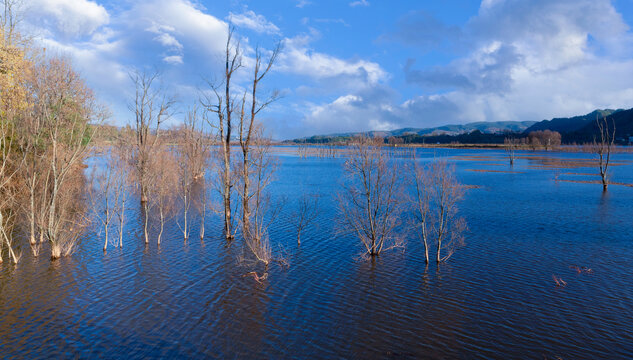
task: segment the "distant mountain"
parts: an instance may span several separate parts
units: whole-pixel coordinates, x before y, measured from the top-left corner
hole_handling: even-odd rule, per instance
[[[524,130],[526,134],[532,131],[547,130],[556,131],[562,134],[565,133],[570,133],[579,131],[592,123],[595,123],[596,118],[601,118],[624,110],[619,109],[619,110],[606,109],[604,110],[597,110],[585,115],[568,118],[555,118],[551,120],[544,120],[536,123]]]
[[[360,135],[401,138],[404,143],[449,143],[453,142],[466,143],[503,143],[506,132],[514,132],[516,137],[524,137],[532,131],[545,130],[558,131],[561,135],[563,143],[583,143],[592,141],[599,134],[595,119],[606,117],[608,122],[615,125],[617,142],[622,143],[628,142],[629,137],[633,135],[633,108],[628,110],[616,109],[596,110],[585,115],[566,118],[557,118],[536,122],[532,121],[482,122],[476,122],[463,125],[448,125],[431,128],[405,128],[389,131],[373,131],[360,133],[343,133],[327,135],[319,135],[300,139],[292,140],[294,142],[319,143],[339,142],[349,140],[352,136]]]
[[[388,131],[378,131],[341,133],[325,135],[319,135],[293,140],[291,141],[296,142],[321,143],[344,140],[359,135],[388,137],[392,136],[399,137],[407,135],[417,135],[421,136],[438,135],[455,135],[466,134],[477,130],[483,133],[492,134],[507,132],[521,132],[528,128],[536,123],[535,121],[502,121],[498,122],[477,122],[461,125],[447,125],[430,128],[405,128]]]

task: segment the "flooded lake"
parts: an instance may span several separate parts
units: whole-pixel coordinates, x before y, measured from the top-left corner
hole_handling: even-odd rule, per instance
[[[279,150],[279,167],[271,189],[274,199],[286,198],[286,206],[269,230],[274,254],[284,256],[291,266],[270,265],[267,279],[260,284],[246,274],[251,271],[263,272],[263,266],[240,263],[244,248],[240,238],[228,245],[222,236],[220,215],[209,215],[205,241],[198,240],[196,218],[191,239],[185,244],[175,220],[169,222],[161,245],[143,243],[141,219],[137,209],[131,209],[121,250],[110,246],[104,255],[102,235],[93,230],[84,237],[75,255],[51,262],[46,249],[35,259],[25,244],[19,250],[23,255],[17,267],[6,261],[0,267],[0,356],[4,358],[231,358],[256,359],[307,358],[444,358],[617,359],[633,358],[633,187],[612,184],[604,194],[601,185],[567,180],[598,180],[596,167],[582,162],[592,154],[521,152],[512,168],[503,152],[491,150],[418,150],[418,161],[427,162],[442,156],[457,165],[457,177],[463,184],[472,185],[459,207],[468,224],[465,247],[458,250],[446,264],[425,266],[421,242],[413,235],[407,239],[406,249],[389,250],[374,260],[361,260],[361,243],[350,234],[340,233],[335,195],[340,188],[344,158],[299,157],[292,150]],[[299,197],[305,193],[320,195],[320,210],[315,221],[303,232],[301,247],[296,244],[296,232],[289,221]],[[614,182],[633,183],[633,154],[616,154],[610,173]],[[563,279],[567,286],[556,286],[553,276]],[[593,271],[577,272],[574,267],[587,267]]]

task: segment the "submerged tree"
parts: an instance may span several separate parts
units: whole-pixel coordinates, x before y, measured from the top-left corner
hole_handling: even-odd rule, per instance
[[[428,167],[430,183],[431,183],[430,194],[432,221],[432,233],[435,239],[437,249],[436,256],[437,263],[448,260],[454,253],[458,247],[463,245],[463,233],[466,228],[466,224],[464,219],[458,216],[458,210],[457,203],[462,200],[465,192],[464,186],[459,183],[456,178],[454,165],[450,165],[446,162],[442,160],[433,163]],[[442,250],[446,252],[442,257]]]
[[[399,177],[397,163],[385,154],[379,141],[365,137],[357,137],[351,147],[349,156],[344,165],[347,180],[344,186],[344,191],[339,194],[339,208],[345,225],[356,235],[363,245],[368,255],[373,256],[380,255],[386,243],[396,239],[394,230],[400,221],[401,207],[401,185]]]
[[[206,141],[206,137],[202,129],[202,123],[198,114],[198,110],[195,106],[187,112],[184,123],[179,130],[179,142],[176,154],[178,167],[178,191],[180,195],[183,212],[183,225],[178,224],[181,229],[185,242],[189,237],[190,230],[189,221],[189,210],[194,202],[193,197],[194,188],[197,183],[204,183],[204,175],[209,155],[208,145]],[[200,204],[206,206],[206,193],[200,192],[198,195],[202,197]],[[207,211],[200,206],[198,210],[202,210],[200,217],[204,219],[203,211]],[[204,235],[204,229],[200,230]]]
[[[414,156],[413,163],[413,188],[414,190],[412,198],[414,223],[414,228],[418,229],[416,232],[423,244],[424,248],[425,262],[429,264],[429,245],[430,229],[432,225],[429,224],[430,220],[431,203],[433,184],[433,178],[428,168],[420,165]]]
[[[18,262],[18,258],[13,249],[12,240],[14,213],[15,190],[12,183],[15,173],[15,168],[13,147],[12,140],[12,127],[7,118],[0,116],[0,252],[2,249],[2,245],[6,244],[10,257],[14,264]],[[2,263],[1,251],[0,253],[0,263]]]
[[[250,114],[245,114],[246,93],[242,98],[239,126],[239,141],[242,157],[241,171],[242,219],[243,233],[247,236],[252,232],[250,223],[251,213],[251,208],[250,204],[253,197],[257,195],[257,191],[253,192],[251,188],[251,169],[253,141],[260,142],[258,151],[268,148],[262,144],[263,136],[263,131],[256,126],[256,117],[261,111],[278,98],[278,92],[273,92],[271,96],[263,101],[258,101],[258,85],[271,69],[280,51],[281,46],[279,43],[271,54],[266,62],[262,64],[262,55],[259,47],[255,51],[255,59],[251,89],[251,93]],[[255,187],[261,186],[257,183]],[[256,155],[262,157],[263,154]]]
[[[166,220],[172,216],[175,209],[175,199],[176,195],[174,189],[177,185],[177,172],[178,166],[171,152],[163,145],[152,160],[150,172],[152,181],[150,186],[151,190],[148,192],[152,195],[149,200],[150,205],[150,209],[155,209],[158,213],[160,228],[157,238],[157,242],[160,246]]]
[[[209,125],[216,129],[218,137],[220,141],[220,148],[221,166],[218,167],[220,182],[220,193],[222,197],[224,228],[224,232],[226,240],[232,240],[234,236],[232,213],[231,197],[233,192],[234,178],[232,174],[231,162],[232,158],[231,145],[233,123],[232,116],[236,109],[236,105],[235,100],[231,93],[232,90],[231,85],[232,77],[237,70],[242,67],[242,54],[239,41],[235,42],[232,41],[233,33],[233,29],[229,29],[227,38],[225,52],[225,70],[222,79],[219,83],[208,82],[213,95],[205,96],[203,104],[207,111],[217,114],[217,120],[213,121],[209,118],[207,118]]]
[[[509,136],[504,139],[504,148],[508,156],[511,167],[513,165],[516,158],[515,153],[517,149],[519,146],[519,139],[515,138],[516,137]]]
[[[94,134],[94,130],[90,123],[101,123],[106,116],[105,110],[98,106],[91,91],[87,88],[80,77],[72,69],[67,61],[60,59],[50,59],[37,68],[39,75],[34,86],[37,92],[35,114],[41,119],[46,151],[44,155],[44,175],[40,227],[51,244],[51,255],[53,259],[71,254],[82,231],[87,225],[87,218],[85,214],[84,179],[82,170],[83,162],[88,152],[88,146]]]
[[[304,194],[299,200],[298,207],[296,211],[292,213],[291,217],[291,221],[296,229],[297,235],[297,244],[301,246],[301,236],[304,229],[310,225],[318,215],[319,204],[318,197],[314,195],[309,196]]]
[[[601,119],[596,118],[596,123],[598,130],[599,138],[593,142],[592,149],[598,156],[600,174],[603,187],[603,191],[607,191],[608,185],[608,174],[607,174],[610,161],[610,156],[614,146],[615,136],[615,125],[614,121],[610,127],[606,116]]]
[[[171,117],[171,109],[174,104],[173,98],[167,97],[157,83],[159,75],[158,73],[146,73],[134,72],[129,75],[135,86],[134,103],[129,107],[135,114],[134,132],[135,136],[133,159],[137,185],[140,190],[140,197],[144,215],[144,231],[145,243],[149,243],[148,227],[149,205],[148,201],[151,182],[151,164],[157,154],[160,134],[160,126]]]

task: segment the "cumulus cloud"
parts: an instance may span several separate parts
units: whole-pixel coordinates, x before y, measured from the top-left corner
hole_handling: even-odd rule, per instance
[[[87,0],[33,0],[29,5],[26,13],[28,19],[39,27],[46,26],[49,30],[53,30],[64,37],[79,37],[92,34],[95,30],[104,25],[108,24],[110,17],[105,8],[93,1]]]
[[[319,80],[326,79],[334,80],[344,78],[346,82],[349,81],[361,84],[376,84],[388,78],[388,73],[377,63],[360,59],[341,59],[327,54],[314,51],[310,48],[310,42],[319,35],[313,28],[310,34],[285,39],[283,52],[280,54],[278,69],[283,72],[296,74]]]
[[[233,24],[239,27],[242,27],[250,29],[259,33],[274,34],[280,34],[280,29],[276,25],[270,22],[262,15],[257,14],[250,10],[248,10],[241,14],[237,14],[229,13],[228,20]]]
[[[406,81],[416,85],[428,95],[415,98],[405,105],[419,107],[422,103],[426,113],[435,118],[443,118],[443,123],[496,120],[539,120],[556,116],[570,116],[605,107],[618,108],[631,106],[631,101],[622,95],[633,93],[633,86],[623,80],[633,76],[633,60],[624,48],[630,49],[632,37],[628,27],[608,0],[552,1],[484,0],[477,15],[460,30],[445,31],[451,27],[437,24],[425,14],[410,13],[401,21],[397,40],[423,50],[443,42],[451,43],[465,53],[448,63],[428,68],[415,68],[415,59],[409,59],[404,67]],[[444,37],[436,38],[430,35],[417,42],[414,36],[436,26]],[[445,103],[444,107],[432,106],[438,102]],[[443,108],[457,111],[439,111]]]

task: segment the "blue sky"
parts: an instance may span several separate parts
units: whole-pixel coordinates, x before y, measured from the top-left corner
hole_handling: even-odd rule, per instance
[[[261,114],[261,119],[272,136],[279,139],[326,133],[433,126],[481,121],[537,120],[588,113],[596,108],[633,108],[633,0],[505,0],[389,1],[367,0],[192,1],[186,0],[97,1],[89,0],[25,0],[23,25],[49,52],[69,57],[99,97],[112,111],[111,124],[123,125],[133,118],[127,107],[133,90],[127,73],[134,69],[159,69],[163,74],[164,88],[177,96],[181,109],[192,106],[205,86],[204,79],[214,79],[221,69],[223,50],[228,28],[232,24],[241,40],[246,64],[250,64],[255,46],[270,49],[281,40],[283,50],[270,76],[264,80],[261,95],[279,89],[284,96]],[[250,71],[247,65],[237,77],[236,93],[247,87]],[[181,110],[170,121],[177,125],[183,115]]]

